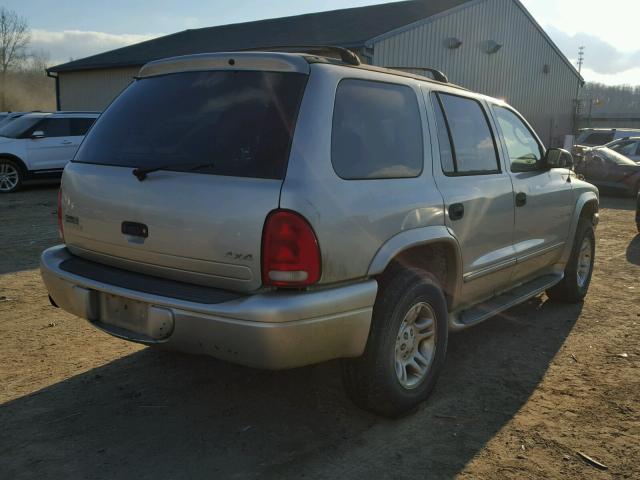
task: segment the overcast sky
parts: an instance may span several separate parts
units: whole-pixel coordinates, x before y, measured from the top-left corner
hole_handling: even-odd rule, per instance
[[[381,0],[334,0],[314,1],[292,0],[217,0],[204,2],[200,0],[149,0],[145,1],[117,0],[0,0],[0,4],[12,9],[27,19],[32,30],[32,48],[49,52],[52,63],[60,63],[116,48],[180,30],[312,12],[381,3]],[[598,81],[609,84],[640,84],[640,44],[633,40],[640,17],[640,0],[521,0],[566,55],[575,63],[578,47],[583,44],[587,49],[583,74],[587,81]]]

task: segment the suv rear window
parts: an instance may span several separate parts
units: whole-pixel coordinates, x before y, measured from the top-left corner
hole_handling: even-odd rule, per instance
[[[208,71],[204,72],[187,72],[140,79],[127,88],[102,115],[88,134],[74,161],[78,162],[113,166],[150,168],[163,167],[167,170],[188,171],[196,165],[208,164],[206,168],[198,168],[197,173],[245,177],[283,179],[298,110],[306,82],[306,75],[293,73],[243,71]]]
[[[580,145],[589,146],[599,146],[608,143],[613,140],[614,135],[614,131],[608,131],[604,132],[600,132],[584,133],[580,135],[576,143]]]

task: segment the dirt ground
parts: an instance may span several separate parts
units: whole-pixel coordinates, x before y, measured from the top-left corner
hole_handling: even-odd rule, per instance
[[[55,479],[172,478],[339,478],[343,479],[412,478],[570,478],[640,478],[640,236],[635,233],[632,199],[604,198],[598,237],[597,263],[590,292],[583,306],[552,303],[543,295],[465,332],[452,335],[446,369],[433,396],[416,413],[397,421],[383,420],[354,408],[342,390],[337,361],[287,372],[267,372],[231,365],[214,359],[160,352],[120,341],[49,305],[37,268],[39,251],[57,242],[54,187],[39,187],[0,197],[0,473],[2,479],[39,478]],[[576,452],[584,453],[609,467],[604,471],[586,463]]]

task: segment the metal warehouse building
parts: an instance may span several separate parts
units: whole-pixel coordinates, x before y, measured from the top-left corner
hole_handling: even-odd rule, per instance
[[[48,73],[56,78],[58,108],[64,110],[102,110],[135,76],[140,66],[151,60],[184,54],[235,50],[290,45],[331,45],[347,47],[357,52],[365,63],[427,75],[427,66],[444,72],[452,82],[489,95],[505,99],[527,117],[547,144],[554,145],[561,144],[563,136],[573,131],[574,100],[582,79],[577,71],[518,0],[414,0],[386,4],[184,31],[53,67]]]

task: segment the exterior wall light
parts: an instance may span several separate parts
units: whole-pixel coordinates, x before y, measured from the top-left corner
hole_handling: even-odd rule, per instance
[[[546,64],[543,67],[543,73],[545,74],[549,74],[551,69],[550,70],[550,65]]]
[[[486,53],[490,54],[494,54],[498,52],[503,46],[503,45],[498,43],[498,42],[491,40],[486,42]]]
[[[463,43],[461,40],[455,37],[451,37],[451,38],[446,39],[445,44],[447,48],[454,50],[460,48]]]

